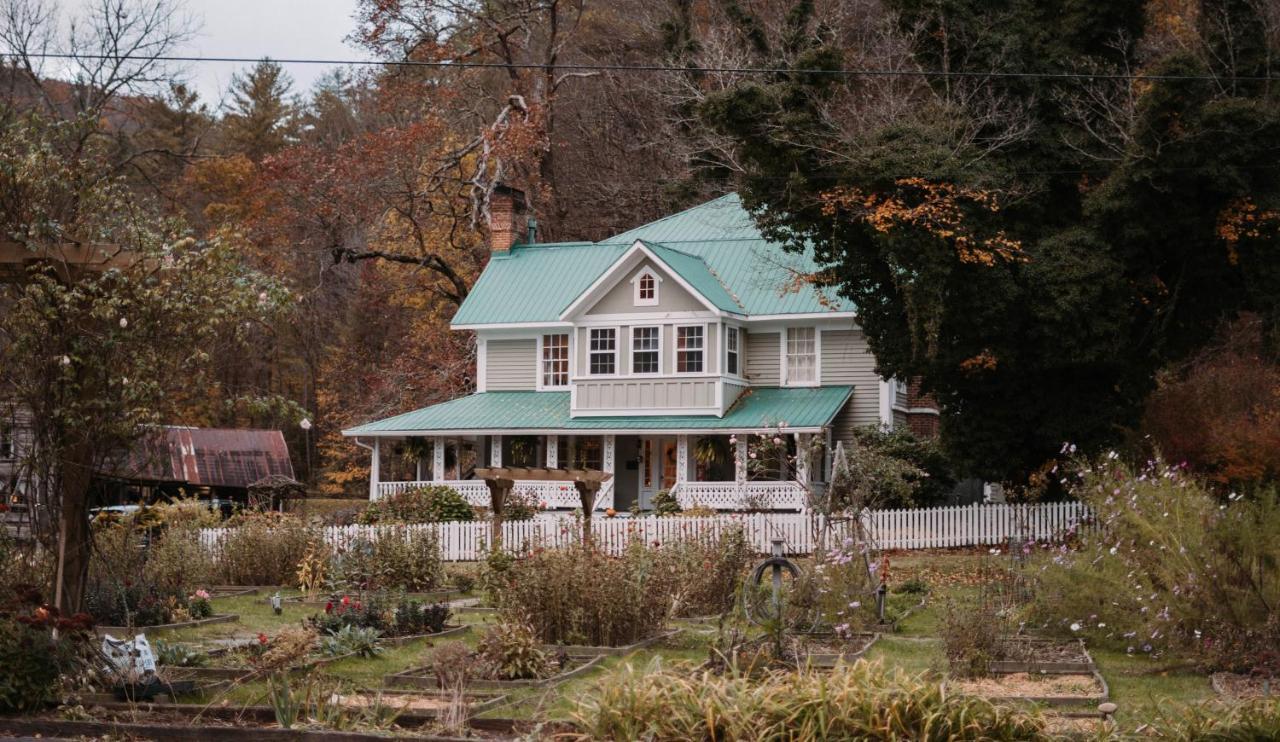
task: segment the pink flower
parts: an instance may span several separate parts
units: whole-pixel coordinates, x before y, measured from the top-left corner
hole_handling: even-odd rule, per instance
[[[195,593],[195,597],[201,599],[206,600],[210,599],[210,593],[203,589],[198,589]]]

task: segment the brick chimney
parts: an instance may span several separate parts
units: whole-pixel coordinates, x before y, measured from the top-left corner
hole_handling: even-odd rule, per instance
[[[524,193],[517,189],[499,185],[493,191],[489,200],[489,237],[491,252],[507,254],[513,245],[524,242],[527,234],[527,219]]]

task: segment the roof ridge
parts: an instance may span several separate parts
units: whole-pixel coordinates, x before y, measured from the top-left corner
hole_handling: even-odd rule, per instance
[[[624,235],[644,228],[653,226],[684,215],[688,213],[708,206],[719,201],[738,196],[735,190],[720,196],[649,222],[629,228],[610,237],[598,244],[603,244],[621,235]]]

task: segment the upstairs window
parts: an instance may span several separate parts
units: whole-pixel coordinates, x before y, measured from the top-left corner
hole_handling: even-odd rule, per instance
[[[788,328],[786,332],[785,349],[785,380],[788,385],[811,385],[817,383],[817,330],[811,328]]]
[[[658,304],[658,290],[659,278],[651,271],[646,269],[633,278],[634,290],[634,305],[639,306],[654,306]]]
[[[701,373],[704,369],[704,328],[700,326],[685,326],[676,328],[676,373]]]
[[[725,330],[726,354],[726,373],[733,375],[740,375],[740,362],[739,329],[736,327],[726,326]]]
[[[16,458],[16,432],[17,428],[14,414],[11,410],[6,413],[0,411],[0,460],[10,460]]]
[[[591,375],[615,375],[617,370],[617,359],[616,328],[594,328],[589,331],[589,371]]]
[[[569,382],[569,334],[542,335],[541,372],[541,383],[544,388],[567,387]]]
[[[657,374],[660,370],[660,327],[651,326],[649,327],[633,327],[631,331],[632,345],[632,374]]]

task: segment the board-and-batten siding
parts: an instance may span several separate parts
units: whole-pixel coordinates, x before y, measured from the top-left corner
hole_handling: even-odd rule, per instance
[[[532,390],[536,389],[537,343],[536,339],[507,339],[503,340],[487,340],[486,345],[485,382],[487,391],[511,391]]]
[[[745,369],[747,375],[753,386],[778,386],[780,382],[780,334],[775,333],[744,333],[746,362]]]
[[[853,385],[855,389],[851,399],[835,418],[832,428],[833,441],[843,441],[847,447],[852,441],[854,428],[879,424],[879,378],[874,369],[875,361],[860,330],[833,330],[822,332],[821,349],[821,380],[823,385]]]

